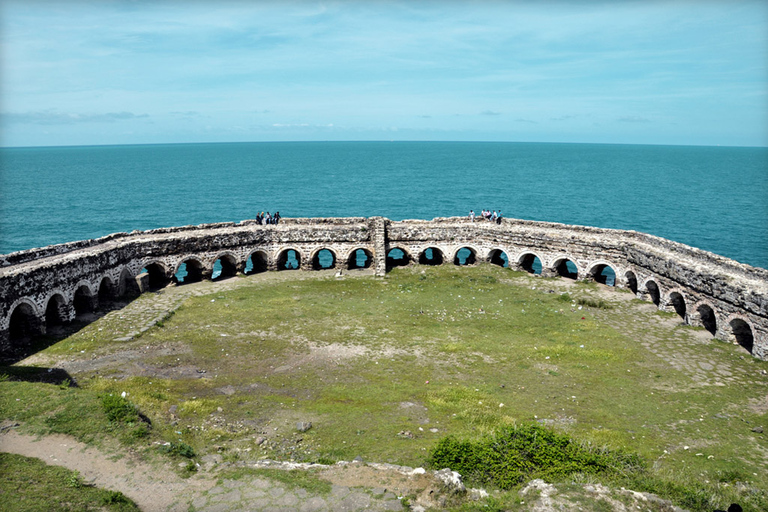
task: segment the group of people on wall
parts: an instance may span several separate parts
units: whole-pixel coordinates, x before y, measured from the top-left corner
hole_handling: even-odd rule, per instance
[[[264,225],[271,224],[277,225],[281,217],[279,211],[277,211],[272,215],[267,211],[266,213],[262,211],[256,216],[256,220],[258,224]]]
[[[497,210],[483,209],[478,217],[484,220],[501,224],[502,214],[501,210]],[[476,216],[474,210],[470,210],[469,215],[469,220],[474,223]]]

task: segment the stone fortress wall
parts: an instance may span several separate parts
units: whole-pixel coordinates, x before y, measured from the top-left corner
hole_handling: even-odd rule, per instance
[[[392,221],[381,217],[361,218],[307,218],[283,219],[279,225],[260,225],[252,221],[198,225],[114,234],[101,238],[0,255],[0,353],[9,354],[53,325],[70,322],[98,308],[100,302],[159,289],[177,280],[176,275],[183,263],[187,272],[184,282],[214,278],[214,264],[218,261],[221,271],[216,278],[296,267],[303,269],[372,267],[376,276],[383,276],[392,266],[414,264],[467,264],[489,262],[531,272],[538,266],[542,275],[605,282],[605,268],[613,270],[616,286],[630,289],[639,298],[651,301],[660,309],[677,313],[685,323],[706,328],[714,337],[739,344],[756,357],[768,360],[768,270],[752,267],[717,255],[654,236],[637,232],[503,218],[501,224],[463,218]]]

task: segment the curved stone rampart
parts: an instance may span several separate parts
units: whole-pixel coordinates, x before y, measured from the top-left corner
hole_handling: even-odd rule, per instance
[[[253,221],[209,224],[119,233],[96,239],[29,250],[0,256],[0,349],[8,354],[33,335],[44,333],[49,324],[66,323],[98,307],[100,301],[161,287],[173,281],[184,263],[187,273],[186,281],[212,278],[219,267],[222,276],[295,267],[302,269],[372,267],[379,276],[397,264],[455,264],[489,262],[552,276],[609,281],[632,290],[639,297],[653,302],[661,309],[677,313],[685,323],[706,328],[717,338],[738,343],[758,358],[768,359],[768,270],[748,266],[724,257],[644,233],[504,218],[500,224],[463,218],[393,221],[379,217],[283,219],[280,225],[261,225]]]

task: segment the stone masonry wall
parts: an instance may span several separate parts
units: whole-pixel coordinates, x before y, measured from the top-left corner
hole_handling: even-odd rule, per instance
[[[244,271],[250,256],[262,271],[282,268],[289,250],[295,253],[303,271],[318,268],[318,252],[325,248],[334,258],[333,268],[353,268],[356,251],[363,250],[375,274],[382,277],[393,262],[386,257],[393,248],[402,250],[408,263],[428,262],[426,250],[442,256],[442,264],[455,264],[460,250],[469,251],[477,262],[505,263],[512,269],[532,270],[531,264],[537,259],[543,276],[563,275],[583,279],[601,279],[601,273],[606,266],[614,271],[617,286],[629,288],[639,297],[652,301],[661,309],[677,312],[686,323],[703,326],[719,338],[739,343],[757,357],[768,359],[768,270],[748,266],[714,254],[643,233],[509,219],[497,224],[479,220],[473,223],[464,218],[393,221],[379,217],[364,218],[283,219],[280,225],[261,226],[252,221],[198,225],[114,234],[101,238],[0,255],[0,352],[9,353],[33,335],[44,333],[48,321],[71,321],[84,308],[96,308],[100,297],[137,293],[154,283],[164,284],[172,280],[182,263],[199,269],[201,278],[210,278],[217,259],[231,273]],[[566,259],[577,269],[575,274],[568,273]]]

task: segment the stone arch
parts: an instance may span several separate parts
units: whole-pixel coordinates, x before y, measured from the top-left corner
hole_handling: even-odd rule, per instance
[[[714,336],[717,334],[717,319],[714,308],[706,302],[698,303],[695,309],[698,319],[697,324],[702,327],[703,327]]]
[[[89,282],[81,281],[76,287],[73,295],[72,302],[74,309],[76,318],[81,317],[90,313],[94,312],[97,308],[98,301],[97,296],[93,291]]]
[[[738,316],[730,317],[727,323],[730,328],[734,341],[745,349],[751,354],[753,353],[754,341],[754,330],[749,321]]]
[[[310,257],[313,270],[331,269],[336,267],[337,261],[337,256],[335,251],[327,247],[321,247],[312,252]],[[330,262],[328,262],[328,257],[330,257]]]
[[[598,260],[600,261],[593,262],[586,274],[595,282],[609,286],[615,286],[618,276],[615,265],[603,260]],[[610,273],[606,273],[606,270],[610,270]]]
[[[117,290],[116,294],[120,297],[126,296],[129,297],[137,296],[141,293],[136,282],[135,275],[127,265],[120,271],[118,281]]]
[[[167,286],[171,279],[168,273],[168,269],[165,264],[158,260],[149,260],[142,265],[141,272],[148,274],[148,285],[150,290],[157,290],[166,286]]]
[[[269,257],[266,251],[258,249],[251,252],[246,259],[246,264],[244,274],[249,275],[267,271],[269,268]],[[250,265],[248,264],[250,259]]]
[[[277,270],[295,270],[301,268],[302,257],[301,253],[297,249],[290,247],[280,250],[276,259],[277,265]]]
[[[637,295],[639,289],[638,286],[638,282],[636,274],[632,270],[627,270],[624,274],[624,280],[627,288],[633,293]]]
[[[97,295],[100,304],[108,302],[114,299],[117,295],[117,288],[112,279],[106,275],[102,277],[99,283]]]
[[[561,256],[554,260],[551,267],[558,276],[576,280],[580,274],[578,266],[572,257],[568,256]],[[571,269],[568,264],[569,262],[575,268]]]
[[[539,274],[543,271],[544,261],[542,257],[535,253],[530,251],[523,251],[517,258],[517,262],[521,269],[532,274]]]
[[[37,307],[29,298],[22,298],[15,301],[9,311],[8,322],[8,334],[10,342],[26,342],[39,335],[44,334],[45,330],[45,326]]]
[[[456,249],[453,254],[452,260],[454,265],[473,265],[477,262],[478,258],[478,250],[472,246],[466,245]]]
[[[195,255],[187,255],[182,258],[176,266],[171,279],[178,284],[187,284],[202,281],[206,267],[201,258]]]
[[[368,250],[364,248],[351,249],[346,258],[348,269],[358,269],[371,267],[373,263],[373,254]]]
[[[504,250],[496,248],[491,250],[488,255],[487,261],[492,264],[497,265],[503,267],[509,267],[509,258],[507,254]]]
[[[668,298],[666,302],[673,311],[684,320],[688,319],[687,318],[687,308],[684,295],[683,295],[682,291],[676,289],[669,292]]]
[[[444,253],[440,248],[433,246],[429,246],[419,253],[418,258],[418,263],[424,265],[442,265],[445,261],[445,257]]]
[[[643,288],[646,290],[648,297],[652,303],[658,306],[661,304],[661,298],[662,292],[659,286],[653,278],[649,278],[643,285]]]
[[[386,255],[386,268],[389,269],[400,266],[408,266],[412,260],[410,253],[405,249],[399,246],[388,248]]]
[[[55,290],[46,300],[45,317],[46,326],[51,326],[62,325],[69,322],[71,319],[72,315],[64,293],[59,290]]]
[[[238,264],[236,255],[230,251],[226,251],[218,254],[214,259],[211,268],[211,280],[219,280],[233,277],[237,274]],[[216,273],[215,267],[217,261],[221,267],[221,270]]]

